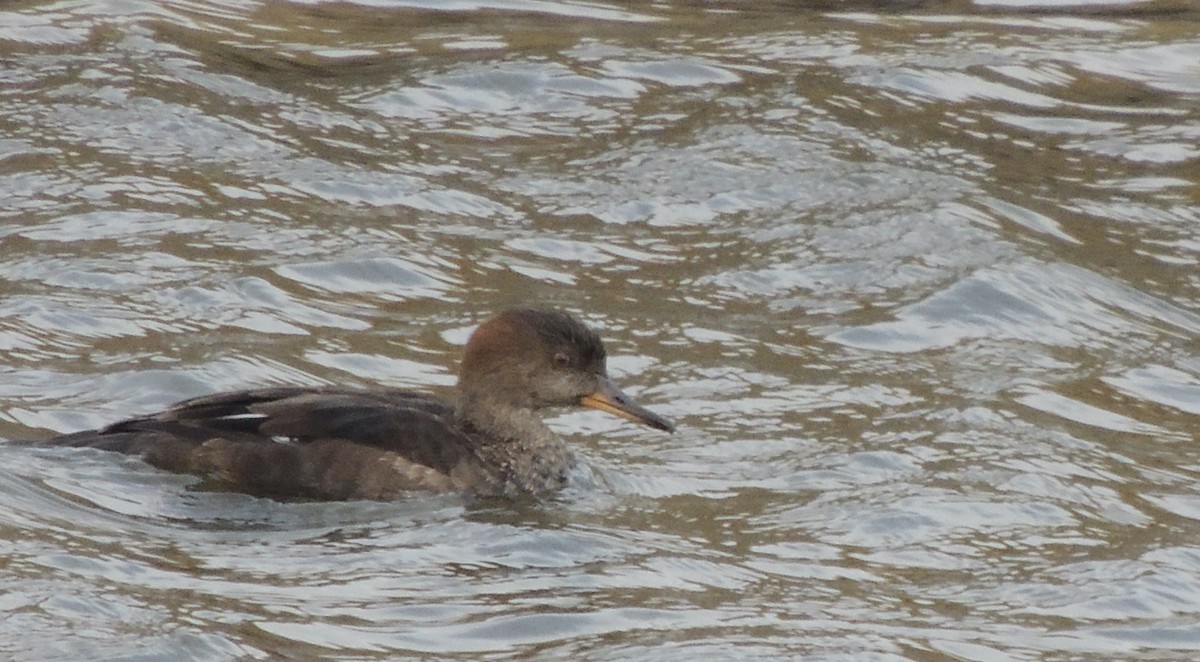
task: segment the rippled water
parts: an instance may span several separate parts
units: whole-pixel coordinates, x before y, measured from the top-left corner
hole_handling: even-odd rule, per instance
[[[1200,11],[1186,2],[631,3],[224,0],[9,3],[0,9],[0,438],[31,438],[88,427],[220,389],[292,382],[448,386],[465,333],[492,310],[537,299],[580,312],[608,338],[613,370],[640,400],[681,424],[669,437],[596,413],[558,413],[551,424],[573,440],[594,476],[555,498],[520,503],[431,496],[398,503],[285,503],[204,489],[125,456],[0,445],[0,656],[9,659],[400,659],[411,657],[578,659],[1193,659],[1200,646]]]

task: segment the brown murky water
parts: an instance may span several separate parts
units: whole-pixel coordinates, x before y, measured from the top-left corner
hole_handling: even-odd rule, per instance
[[[398,503],[286,503],[197,489],[191,480],[104,453],[0,446],[0,657],[7,659],[715,659],[1195,659],[1200,646],[1200,10],[1185,2],[1059,3],[710,3],[145,1],[23,2],[0,6],[0,439],[28,438],[88,427],[219,389],[286,383],[448,385],[465,332],[494,309],[538,299],[581,312],[609,338],[613,370],[639,399],[681,424],[670,437],[593,413],[560,413],[551,423],[577,445],[591,471],[561,497],[520,504],[435,496]]]

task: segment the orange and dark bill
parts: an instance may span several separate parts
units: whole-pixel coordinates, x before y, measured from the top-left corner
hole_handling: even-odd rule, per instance
[[[667,432],[674,432],[674,426],[670,421],[639,405],[630,397],[625,394],[609,380],[605,379],[598,390],[592,393],[581,397],[579,403],[583,406],[613,414],[632,421],[638,423]]]

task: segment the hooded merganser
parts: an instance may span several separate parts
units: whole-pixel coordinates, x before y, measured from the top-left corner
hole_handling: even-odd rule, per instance
[[[605,349],[598,335],[569,313],[543,309],[511,309],[490,318],[473,332],[465,347],[453,404],[425,394],[396,388],[284,387],[228,392],[183,401],[162,412],[39,442],[52,445],[97,448],[137,455],[156,467],[214,478],[236,490],[268,496],[334,499],[392,499],[414,491],[469,491],[484,494],[540,493],[563,486],[574,458],[564,444],[537,416],[536,410],[557,406],[579,405],[605,411],[663,431],[674,431],[671,422],[638,405],[607,377]]]

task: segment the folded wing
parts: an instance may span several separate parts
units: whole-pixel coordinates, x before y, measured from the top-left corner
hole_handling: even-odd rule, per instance
[[[328,498],[392,498],[405,491],[457,490],[480,477],[463,432],[454,424],[452,407],[430,396],[398,389],[365,391],[356,389],[287,387],[223,393],[184,401],[160,413],[119,422],[104,428],[61,436],[40,443],[76,447],[91,447],[137,455],[158,467],[216,478],[244,491],[265,495]]]

